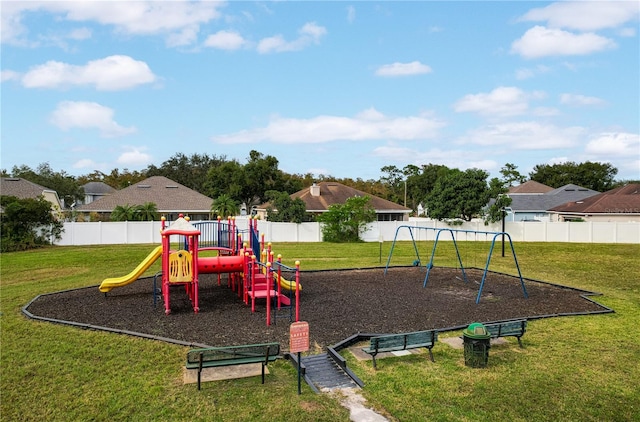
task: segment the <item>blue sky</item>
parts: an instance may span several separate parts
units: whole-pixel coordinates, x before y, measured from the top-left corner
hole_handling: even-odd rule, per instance
[[[610,163],[619,170],[617,179],[640,179],[640,74],[639,5],[637,1],[526,2],[522,1],[300,2],[75,1],[1,1],[1,167],[10,171],[13,165],[49,163],[54,170],[76,175],[115,169],[143,170],[150,164],[158,165],[177,153],[222,156],[245,163],[251,149],[277,157],[283,172],[378,180],[384,165],[439,164],[462,169],[480,167],[496,177],[504,163],[514,163],[525,176],[537,164],[594,161]]]

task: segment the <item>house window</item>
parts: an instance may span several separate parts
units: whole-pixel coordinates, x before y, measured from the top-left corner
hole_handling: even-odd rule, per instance
[[[403,214],[399,213],[378,213],[377,216],[377,221],[403,221],[404,219]]]

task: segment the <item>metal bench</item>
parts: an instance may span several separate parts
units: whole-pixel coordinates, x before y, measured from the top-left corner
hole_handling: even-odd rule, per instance
[[[435,330],[424,331],[376,336],[371,338],[369,347],[361,349],[372,356],[373,363],[373,367],[377,369],[376,362],[376,356],[378,353],[405,350],[423,347],[427,348],[431,361],[435,361],[431,350],[437,340],[438,334]]]
[[[198,391],[201,387],[201,373],[203,368],[216,367],[257,363],[262,363],[262,382],[264,385],[265,377],[265,368],[268,363],[274,361],[279,357],[280,349],[279,343],[265,343],[263,344],[257,344],[234,346],[193,349],[188,352],[187,356],[186,369],[198,369],[197,377]]]
[[[492,338],[512,336],[516,337],[520,346],[523,347],[521,340],[521,337],[526,333],[527,320],[515,320],[502,322],[498,323],[484,324],[484,325]]]

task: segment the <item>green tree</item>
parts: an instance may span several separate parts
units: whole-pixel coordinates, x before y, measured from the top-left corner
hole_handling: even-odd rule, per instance
[[[89,182],[102,182],[116,189],[122,189],[141,181],[148,177],[145,172],[135,171],[131,172],[126,168],[121,171],[118,169],[113,169],[108,175],[100,171],[96,170],[88,174],[80,176],[77,179],[79,185],[81,186]]]
[[[469,222],[474,216],[479,215],[490,199],[490,192],[487,185],[487,181],[488,173],[479,169],[469,169],[463,172],[457,169],[454,169],[444,176],[439,178],[436,183],[426,202],[429,216],[438,220],[459,218]]]
[[[31,249],[45,245],[60,239],[63,231],[63,224],[55,218],[52,212],[51,204],[41,196],[36,199],[31,198],[19,199],[13,196],[0,196],[0,205],[4,211],[0,215],[1,237],[0,243],[2,252]]]
[[[583,163],[567,162],[553,165],[543,164],[536,165],[533,170],[529,175],[530,179],[547,185],[556,188],[569,184],[573,184],[596,191],[603,192],[611,189],[616,185],[615,180],[615,176],[619,170],[608,163],[596,163],[587,161]]]
[[[194,154],[190,156],[181,153],[177,153],[164,162],[159,168],[151,164],[146,171],[147,177],[156,176],[163,176],[205,195],[207,190],[207,177],[211,168],[222,165],[227,161],[225,157],[210,156],[206,154]]]
[[[111,213],[111,221],[137,221],[137,215],[138,209],[136,205],[124,204],[126,205],[119,205],[114,208]]]
[[[399,204],[403,203],[404,197],[404,183],[405,177],[402,171],[394,165],[381,167],[381,172],[385,173],[380,179],[381,183],[387,188],[387,194],[383,198]]]
[[[492,178],[489,183],[489,196],[495,200],[487,207],[484,221],[486,225],[500,221],[501,221],[504,216],[505,208],[510,206],[513,200],[505,193],[509,190],[506,186],[506,181],[496,178]]]
[[[507,163],[501,168],[500,173],[503,177],[502,179],[507,186],[513,186],[514,182],[521,184],[526,181],[526,177],[517,170],[517,166],[511,163]]]
[[[243,202],[243,191],[246,184],[245,173],[242,165],[236,159],[211,168],[207,175],[207,181],[205,185],[205,195],[212,198],[216,198],[223,194],[227,195],[237,202]]]
[[[152,202],[147,202],[143,204],[136,206],[135,214],[134,216],[136,220],[141,221],[154,221],[159,219],[159,215],[157,205]]]
[[[247,184],[243,192],[244,195],[243,200],[247,207],[266,202],[266,192],[271,190],[284,191],[285,178],[283,172],[278,169],[278,159],[269,155],[265,155],[253,149],[250,153],[247,164],[244,166],[245,178]]]
[[[48,163],[41,163],[34,171],[28,166],[24,165],[20,166],[14,166],[12,170],[13,177],[19,177],[40,185],[52,190],[56,191],[65,208],[69,207],[75,202],[84,199],[84,192],[77,181],[74,176],[68,175],[65,171],[58,172],[54,171]]]
[[[428,196],[435,186],[437,180],[451,171],[449,168],[443,165],[428,164],[422,166],[418,172],[412,175],[408,176],[407,182],[408,188],[408,195],[410,199],[410,203],[413,209],[416,210],[419,203],[425,204]]]
[[[267,199],[271,202],[267,209],[267,220],[275,222],[287,222],[300,223],[310,220],[308,213],[306,211],[306,204],[299,198],[291,199],[290,195],[286,192],[281,192],[272,190],[266,192]]]
[[[369,196],[360,197],[356,196],[347,199],[344,204],[334,204],[330,206],[328,210],[317,217],[317,221],[324,223],[322,227],[323,237],[324,241],[333,242],[357,242],[361,241],[360,235],[365,232],[367,224],[375,221],[376,217],[375,211],[371,205]]]
[[[211,211],[218,217],[222,218],[222,219],[239,214],[239,207],[236,201],[230,196],[226,194],[221,194],[214,200],[212,204]]]
[[[292,193],[302,188],[301,184],[295,177],[287,177],[278,167],[278,160],[274,157],[252,150],[249,155],[247,164],[243,165],[234,160],[211,168],[207,175],[207,181],[205,185],[206,195],[214,198],[222,194],[227,194],[237,201],[244,204],[248,207],[266,202],[266,192],[270,190],[285,191],[294,189]]]

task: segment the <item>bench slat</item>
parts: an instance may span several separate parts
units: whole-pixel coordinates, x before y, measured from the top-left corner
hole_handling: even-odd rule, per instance
[[[209,361],[203,361],[202,368],[213,367],[229,366],[255,363],[261,363],[265,361],[265,355],[260,356],[241,358],[219,360]],[[199,368],[199,361],[194,362],[189,362],[185,365],[187,369],[195,369]],[[269,355],[268,361],[273,362],[279,357],[276,355]]]

